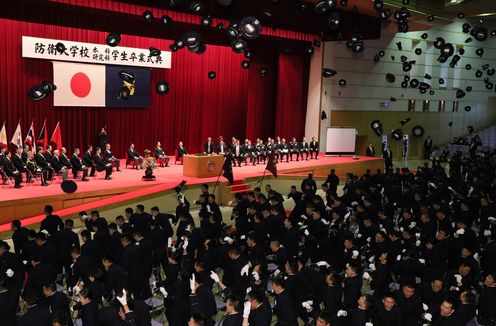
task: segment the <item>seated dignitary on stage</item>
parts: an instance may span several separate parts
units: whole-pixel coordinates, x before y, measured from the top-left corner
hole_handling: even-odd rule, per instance
[[[59,150],[54,150],[52,157],[52,169],[53,167],[55,173],[62,175],[62,178],[64,181],[67,180],[68,176],[68,171],[66,167],[62,165],[59,158],[60,154]]]
[[[244,152],[242,144],[241,146],[239,140],[236,140],[236,142],[232,149],[232,151],[234,159],[234,164],[238,163],[238,167],[241,166],[241,162],[243,161],[244,157]]]
[[[120,172],[120,160],[116,158],[115,157],[111,151],[111,147],[109,143],[105,144],[105,149],[102,154],[104,159],[107,163],[111,163],[111,165],[116,167],[116,170]]]
[[[319,149],[319,144],[315,137],[312,137],[312,139],[309,145],[310,157],[312,160],[315,153],[315,159],[318,159]]]
[[[139,168],[143,169],[142,162],[143,164],[143,157],[135,150],[135,146],[132,142],[127,152],[127,157],[126,166],[131,162],[133,162],[134,161],[136,169],[140,169]]]
[[[302,141],[299,148],[301,154],[301,158],[303,161],[303,156],[305,153],[305,160],[308,160],[309,152],[309,143],[307,142],[305,137],[303,137]]]
[[[94,161],[96,169],[99,172],[105,171],[105,180],[109,180],[113,178],[111,177],[113,168],[112,167],[112,163],[110,163],[106,162],[102,156],[100,147],[97,147],[95,152]]]
[[[79,148],[75,148],[72,157],[71,155],[71,160],[72,170],[74,177],[74,179],[79,179],[78,173],[79,171],[83,171],[83,176],[81,180],[84,181],[88,181],[89,179],[87,178],[88,172],[88,167],[85,165],[83,163],[79,157],[80,152]]]
[[[156,145],[154,149],[154,153],[157,163],[161,162],[160,163],[160,166],[163,167],[165,162],[165,167],[168,167],[169,165],[170,157],[166,155],[165,150],[163,149],[160,141],[157,141]]]
[[[60,154],[59,159],[62,165],[68,169],[71,169],[72,167],[70,160],[67,155],[67,149],[64,147],[62,147],[60,151]]]
[[[281,162],[285,159],[283,158],[286,157],[286,162],[289,162],[289,147],[284,138],[283,138],[278,146],[279,146],[279,162]]]
[[[227,144],[223,141],[223,137],[221,135],[219,138],[219,142],[216,147],[216,152],[219,154],[223,155],[227,153]]]
[[[24,173],[26,174],[26,183],[30,183],[32,179],[32,175],[33,176],[31,172],[27,167],[22,158],[22,154],[23,150],[21,148],[17,148],[15,153],[16,154],[12,155],[11,160],[14,166],[21,174]]]
[[[177,154],[176,161],[177,161],[183,158],[185,156],[183,155],[188,155],[188,152],[183,145],[183,143],[181,140],[178,144],[177,150]]]
[[[247,139],[243,148],[244,155],[245,165],[247,165],[249,159],[251,159],[254,166],[257,162],[255,153],[256,149],[255,148],[252,144],[250,140]]]
[[[293,155],[296,154],[296,161],[299,161],[300,150],[299,149],[299,145],[295,138],[293,137],[291,142],[289,144],[289,152],[290,160],[293,161]]]
[[[257,163],[261,163],[259,162],[263,161],[264,165],[266,160],[267,154],[267,150],[265,145],[261,139],[258,139],[255,148],[257,159]]]
[[[92,153],[93,147],[90,145],[89,145],[86,152],[84,153],[82,161],[82,164],[88,168],[89,170],[91,167],[90,175],[88,176],[93,177],[95,176],[95,165],[93,160]]]
[[[203,149],[203,153],[208,154],[212,154],[214,151],[214,143],[212,141],[211,137],[208,137],[206,142],[204,144]]]
[[[53,177],[53,173],[54,171],[50,164],[46,159],[44,155],[43,156],[44,152],[43,147],[38,147],[37,152],[35,156],[35,161],[37,165],[43,172],[47,176],[46,180],[51,181]],[[49,185],[45,182],[41,184],[44,186]],[[51,157],[51,152],[50,155]]]
[[[3,162],[3,171],[7,177],[12,178],[14,179],[15,183],[14,188],[21,188],[22,177],[21,173],[14,165],[11,160],[12,155],[11,152],[7,151],[5,153],[5,158]]]

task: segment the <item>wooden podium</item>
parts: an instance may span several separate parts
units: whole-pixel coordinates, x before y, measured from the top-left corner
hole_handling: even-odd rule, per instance
[[[218,176],[221,172],[224,161],[224,155],[219,155],[214,154],[212,155],[185,155],[183,158],[183,176],[201,178],[205,178],[214,177]]]

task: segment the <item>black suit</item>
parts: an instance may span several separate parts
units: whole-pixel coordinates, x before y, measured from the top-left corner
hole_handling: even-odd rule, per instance
[[[106,289],[109,293],[118,294],[122,292],[122,289],[127,288],[126,283],[126,278],[124,269],[120,266],[114,263],[109,267],[109,269],[106,273],[105,283],[106,285]]]
[[[307,142],[301,142],[300,145],[299,150],[300,148],[301,157],[303,160],[303,153],[307,154],[306,155],[305,159],[308,160],[309,150],[309,143]]]
[[[432,148],[432,139],[428,138],[424,141],[424,159],[429,159],[430,157],[431,152]]]
[[[217,153],[222,154],[226,154],[227,152],[227,145],[224,143],[219,143],[218,145],[217,143],[216,149]]]
[[[319,158],[318,157],[319,151],[319,143],[316,141],[311,141],[309,145],[310,156],[311,160],[313,157],[314,152],[315,154],[315,159]]]
[[[99,153],[95,154],[94,161],[96,166],[96,170],[100,172],[105,171],[105,179],[109,179],[112,173],[113,168],[111,163],[107,163],[102,157],[101,154],[97,154]]]
[[[90,176],[93,177],[95,174],[95,165],[93,161],[93,156],[92,158],[91,152],[88,151],[87,150],[83,156],[82,163],[85,167],[91,168]]]
[[[78,177],[78,172],[82,170],[83,172],[83,179],[86,179],[88,174],[88,168],[85,164],[84,166],[83,163],[79,157],[75,154],[73,154],[71,158],[72,170],[75,179],[76,178]],[[92,166],[92,168],[91,172],[94,176],[94,166]]]
[[[214,151],[214,143],[212,142],[205,142],[203,148],[203,152],[208,154],[212,154]]]
[[[53,316],[57,313],[61,312],[67,314],[65,315],[70,316],[70,312],[69,303],[68,297],[64,293],[60,292],[55,292],[53,295],[47,298],[48,302],[48,306],[49,310]],[[69,325],[73,324],[71,319],[69,319]]]
[[[3,169],[5,174],[9,177],[13,178],[15,182],[15,187],[18,188],[20,187],[20,183],[22,182],[22,176],[20,172],[16,168],[10,159],[7,157],[4,162],[4,164]]]
[[[268,302],[262,302],[261,305],[254,310],[251,310],[249,317],[249,324],[251,325],[264,326],[270,326],[272,317],[272,314],[271,309]]]
[[[42,221],[40,226],[40,230],[47,230],[50,235],[50,236],[54,237],[58,231],[63,229],[64,228],[64,224],[61,218],[57,215],[53,215],[49,214],[51,215],[46,215],[46,216]]]
[[[121,259],[122,266],[127,274],[127,283],[131,292],[134,294],[135,298],[144,299],[148,299],[151,295],[149,284],[149,279],[150,275],[148,273],[143,267],[145,264],[145,258],[143,255],[142,249],[133,242],[123,249]]]
[[[45,263],[39,263],[38,265],[34,266],[30,273],[29,272],[27,283],[26,281],[25,289],[30,289],[35,291],[40,297],[43,295],[42,290],[43,285],[50,283],[55,282],[56,277],[57,273],[55,269],[52,265]]]
[[[205,317],[207,326],[214,326],[213,317],[216,315],[217,311],[215,298],[212,292],[211,288],[204,284],[200,284],[195,293],[190,296],[190,304],[192,313],[201,313]]]
[[[65,228],[58,233],[55,241],[57,250],[57,259],[59,267],[64,266],[66,271],[70,271],[70,265],[72,264],[72,260],[70,254],[72,247],[80,249],[79,239],[78,235],[69,228]]]
[[[18,171],[22,173],[23,171],[26,175],[26,182],[28,182],[29,183],[31,179],[31,174],[28,169],[25,163],[22,158],[22,156],[17,155],[19,154],[13,154],[11,160],[14,166]]]
[[[129,148],[127,152],[127,154],[126,167],[130,162],[134,162],[136,169],[139,169],[139,166],[143,163],[143,159],[134,148]]]
[[[50,312],[48,307],[43,307],[36,305],[32,305],[34,306],[29,307],[27,311],[19,320],[19,326],[31,326],[35,325],[44,326],[51,326],[52,324]]]
[[[183,156],[188,154],[187,150],[183,147],[182,146],[178,146],[177,150],[177,154],[176,161],[177,161],[183,157]]]
[[[290,142],[289,145],[290,160],[292,161],[293,159],[293,154],[296,154],[296,160],[299,161],[299,157],[300,153],[299,146],[298,142]]]
[[[111,163],[113,167],[115,164],[117,172],[118,171],[120,171],[120,160],[116,158],[115,157],[111,151],[106,149],[102,149],[102,154],[105,162],[110,163]]]
[[[161,167],[163,167],[165,161],[165,166],[168,167],[169,165],[170,157],[166,155],[166,154],[163,148],[161,147],[155,147],[154,150],[154,154],[157,161],[157,162],[161,161],[160,162]]]
[[[0,325],[13,326],[17,325],[16,311],[18,306],[19,297],[13,290],[9,290],[4,292],[0,293]]]
[[[72,167],[70,162],[69,159],[66,154],[62,153],[59,158],[61,164],[68,169],[70,169]]]
[[[288,291],[289,290],[285,290],[277,295],[275,300],[276,304],[273,309],[274,313],[277,317],[277,325],[286,326],[297,326],[298,324],[296,312],[294,306],[293,301]]]
[[[52,157],[52,167],[56,173],[60,173],[61,174],[64,181],[67,180],[68,174],[68,172],[64,165],[61,163],[60,158],[54,155]]]
[[[382,156],[384,158],[385,162],[385,166],[386,172],[392,172],[393,166],[393,162],[392,164],[393,159],[393,155],[391,150],[387,149],[383,151]]]
[[[374,157],[375,155],[375,151],[374,147],[370,146],[369,145],[366,149],[366,156],[370,157]]]
[[[241,164],[244,159],[244,149],[242,145],[236,145],[232,147],[232,150],[234,161],[238,160],[238,166],[241,166]]]

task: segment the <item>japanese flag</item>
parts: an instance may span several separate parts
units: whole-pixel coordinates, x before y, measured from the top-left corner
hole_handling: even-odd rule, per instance
[[[106,69],[105,65],[97,65],[59,62],[53,62],[54,76],[54,83],[57,88],[54,92],[54,106],[80,106],[105,107],[106,83]]]

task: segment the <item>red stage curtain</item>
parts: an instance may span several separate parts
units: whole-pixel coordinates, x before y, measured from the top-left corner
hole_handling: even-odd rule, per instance
[[[278,71],[277,100],[276,121],[275,134],[286,138],[287,141],[293,137],[302,138],[305,132],[305,123],[308,88],[309,68],[309,59],[298,55],[281,52],[278,59]]]
[[[277,49],[268,48],[264,50],[273,53],[266,58],[254,56],[251,70],[246,70],[241,67],[243,55],[235,54],[227,47],[207,45],[207,52],[200,56],[184,49],[172,54],[172,69],[153,69],[152,74],[152,86],[161,79],[170,82],[171,92],[165,96],[160,96],[152,89],[151,108],[121,108],[53,107],[52,96],[41,102],[33,102],[28,99],[27,92],[31,86],[53,78],[52,63],[46,60],[21,58],[21,39],[22,35],[104,44],[106,33],[102,32],[0,19],[0,102],[1,120],[7,120],[7,131],[10,138],[19,118],[25,135],[33,118],[37,134],[46,117],[50,137],[57,121],[61,121],[63,143],[70,151],[74,147],[83,147],[96,142],[96,134],[103,125],[107,125],[115,155],[123,157],[129,143],[134,142],[139,151],[153,147],[156,140],[161,140],[168,152],[172,153],[178,141],[183,140],[190,152],[199,151],[202,143],[208,135],[215,137],[222,134],[226,140],[233,136],[243,137],[273,136],[275,131],[276,96],[284,94],[284,87],[290,87],[287,93],[295,92],[295,86],[285,84],[277,86],[277,58]],[[167,40],[123,35],[121,46],[145,48],[152,46],[167,50],[172,41]],[[304,115],[289,115],[284,119],[293,120],[291,129],[278,128],[282,131],[304,130]],[[259,76],[259,66],[266,66],[269,73],[264,79]],[[218,77],[213,80],[207,78],[208,71],[215,71]],[[299,75],[292,75],[296,79],[302,79],[303,70],[298,70]],[[280,110],[278,105],[278,118],[285,114],[285,110]],[[293,113],[293,107],[286,113]]]

